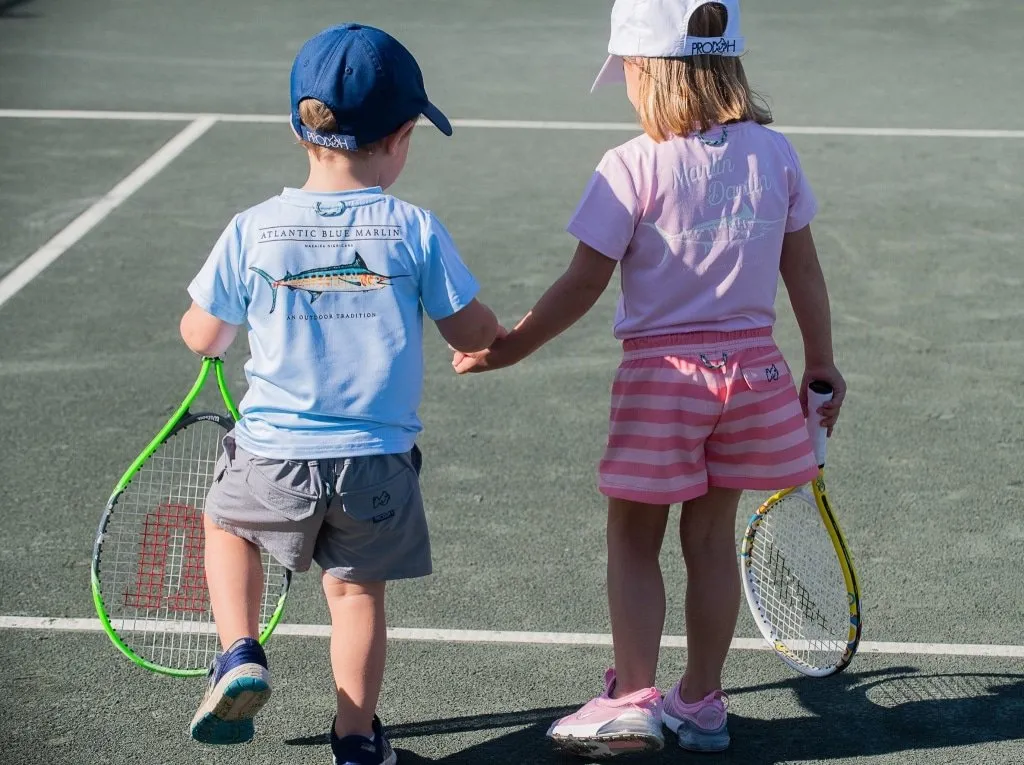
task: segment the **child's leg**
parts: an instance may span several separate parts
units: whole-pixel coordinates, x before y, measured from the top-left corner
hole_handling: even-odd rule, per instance
[[[259,549],[254,545],[220,528],[207,516],[204,520],[206,539],[206,572],[211,604],[224,653],[218,656],[211,671],[207,691],[190,725],[191,735],[198,741],[213,744],[229,744],[249,741],[254,735],[253,718],[266,703],[271,695],[270,678],[265,654],[257,639],[263,575]]]
[[[337,714],[329,737],[335,762],[371,765],[394,765],[397,758],[380,720],[375,715],[383,679],[386,653],[385,582],[393,580],[422,577],[432,573],[429,537],[418,477],[421,456],[416,448],[405,454],[372,455],[332,460],[325,467],[335,490],[313,556],[324,572],[323,585],[332,619],[331,658],[336,688]]]
[[[697,702],[722,686],[722,672],[736,624],[740,601],[740,590],[735,531],[735,517],[742,490],[712,487],[705,495],[684,504],[680,522],[680,536],[688,577],[686,598],[687,650],[687,668],[680,685],[680,696],[685,703]]]
[[[305,571],[310,565],[313,546],[322,520],[315,467],[303,462],[260,460],[236,446],[233,437],[227,435],[213,485],[206,499],[204,525],[206,539],[205,564],[209,595],[223,652],[216,658],[210,672],[208,688],[191,722],[191,735],[201,742],[218,744],[241,743],[254,736],[254,717],[271,697],[271,688],[267,657],[257,638],[263,585],[263,572],[259,545],[267,548],[282,565],[293,571]],[[259,498],[251,493],[249,476],[260,472],[263,492]]]
[[[729,746],[730,738],[727,726],[727,698],[721,690],[723,667],[738,616],[740,587],[735,545],[735,514],[742,491],[712,487],[704,496],[684,503],[680,524],[680,534],[688,575],[686,602],[687,637],[687,668],[683,677],[665,696],[662,711],[664,723],[676,733],[679,745],[690,751],[722,751]]]
[[[547,736],[561,749],[587,757],[608,757],[624,753],[634,754],[660,750],[664,744],[661,715],[661,694],[654,684],[665,611],[665,593],[659,561],[659,554],[668,518],[668,505],[652,505],[609,497],[607,533],[608,558],[607,575],[608,593],[616,666],[606,672],[604,692],[574,713],[556,720],[548,729]]]
[[[335,733],[340,739],[352,734],[372,738],[375,734],[373,722],[383,679],[386,653],[385,582],[352,583],[340,580],[325,572],[323,576],[323,586],[332,618],[331,659],[337,692],[337,715],[334,726]]]
[[[665,592],[659,560],[659,555],[666,527],[669,509],[667,505],[651,505],[609,497],[607,533],[608,558],[607,569],[608,595],[615,656],[616,682],[612,695],[617,698],[655,685],[655,677],[665,614]]]
[[[263,571],[259,547],[220,528],[209,517],[204,516],[205,544],[205,567],[210,600],[222,648],[226,650],[240,638],[257,638],[259,629],[259,618],[263,585]]]

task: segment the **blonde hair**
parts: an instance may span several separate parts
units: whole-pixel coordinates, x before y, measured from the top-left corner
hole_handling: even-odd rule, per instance
[[[686,136],[705,131],[715,126],[738,121],[752,121],[766,125],[772,122],[771,112],[761,98],[750,89],[740,58],[714,55],[699,55],[682,58],[655,58],[629,57],[624,59],[640,69],[637,111],[643,130],[653,139],[660,142],[676,136]],[[698,8],[691,17],[687,34],[700,37],[719,37],[724,34],[727,18],[726,8],[718,3],[708,3]]]
[[[299,102],[299,115],[302,124],[313,131],[335,132],[339,129],[334,115],[324,103],[317,99],[307,98]],[[353,151],[342,149],[335,149],[317,145],[305,140],[300,139],[298,143],[314,153],[319,159],[333,152],[339,152],[350,155],[371,155],[379,147],[381,140],[358,148]]]

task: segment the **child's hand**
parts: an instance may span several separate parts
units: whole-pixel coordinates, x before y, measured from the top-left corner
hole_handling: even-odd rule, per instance
[[[833,389],[833,398],[819,408],[819,412],[822,416],[821,425],[827,428],[827,435],[830,437],[839,415],[842,404],[846,394],[847,388],[844,378],[834,364],[824,365],[806,366],[799,390],[800,403],[806,417],[807,413],[807,393],[809,383],[815,380],[819,380],[829,383]]]
[[[457,374],[476,373],[486,371],[490,368],[487,362],[487,357],[490,353],[489,349],[484,351],[468,354],[456,351],[452,363],[453,368]]]
[[[509,345],[505,340],[509,333],[501,326],[494,342],[487,350],[471,353],[455,352],[452,363],[453,368],[457,374],[477,373],[512,365],[520,359],[514,356]]]

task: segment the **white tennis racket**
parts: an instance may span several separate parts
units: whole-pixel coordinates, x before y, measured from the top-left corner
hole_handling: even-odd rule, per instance
[[[816,410],[832,398],[833,390],[826,382],[811,382],[808,393],[808,426],[820,471],[812,484],[786,489],[770,497],[751,518],[741,543],[740,558],[743,585],[749,608],[762,635],[784,662],[804,675],[820,677],[839,672],[849,664],[857,650],[861,633],[860,591],[850,552],[827,496],[824,478],[826,434]]]

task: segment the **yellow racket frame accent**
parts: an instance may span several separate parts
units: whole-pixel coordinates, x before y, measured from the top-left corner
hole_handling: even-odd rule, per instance
[[[822,677],[840,672],[848,666],[856,653],[860,640],[862,623],[860,586],[848,544],[836,519],[828,498],[824,476],[824,468],[820,467],[816,478],[809,484],[810,492],[807,484],[779,491],[763,503],[752,517],[746,529],[741,545],[741,564],[745,578],[751,563],[750,555],[759,525],[775,505],[783,499],[793,494],[801,494],[806,501],[812,498],[835,550],[847,589],[850,616],[846,649],[836,665],[828,668],[816,667],[807,663],[791,648],[782,641],[766,639],[780,659],[801,673],[809,676]],[[747,594],[748,602],[753,613],[757,610]],[[765,621],[755,613],[755,617],[760,624]]]

